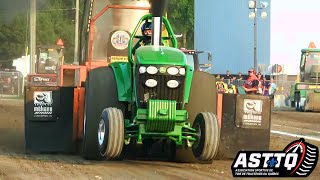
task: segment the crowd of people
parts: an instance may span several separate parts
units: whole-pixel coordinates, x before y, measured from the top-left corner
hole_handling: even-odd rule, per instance
[[[233,85],[241,88],[245,91],[246,94],[255,94],[267,96],[272,96],[275,94],[277,87],[272,77],[271,76],[269,82],[266,77],[262,75],[261,71],[257,73],[253,68],[248,69],[248,74],[245,78],[240,71],[237,76],[233,76],[231,75],[229,70],[227,70],[225,75],[223,76],[218,76],[218,81],[217,86],[218,92],[222,93],[226,93],[226,89],[231,89]],[[223,83],[218,83],[221,82],[226,82],[226,84],[228,88],[223,87]],[[242,82],[240,86],[239,83],[235,83],[237,80]]]
[[[270,81],[267,81],[266,77],[263,76],[260,72],[256,73],[256,71],[252,68],[248,70],[248,77],[243,86],[242,86],[246,93],[249,94],[258,94],[268,96],[273,96],[275,93],[277,88],[273,78],[270,78]]]

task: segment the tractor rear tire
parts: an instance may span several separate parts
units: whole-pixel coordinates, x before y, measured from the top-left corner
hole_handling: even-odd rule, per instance
[[[189,121],[192,126],[198,114],[202,112],[216,112],[216,103],[217,105],[216,95],[217,91],[216,86],[216,77],[208,73],[199,71],[195,71],[193,76],[190,93],[189,102],[185,105],[185,109],[186,109],[188,113]],[[192,148],[180,148],[176,150],[176,154],[175,161],[179,162],[194,163],[204,163],[200,161],[193,155]]]
[[[125,131],[124,126],[124,119],[122,111],[116,108],[108,108],[104,109],[101,115],[101,119],[99,125],[99,130],[97,129],[99,148],[100,154],[102,158],[106,158],[108,160],[114,160],[120,157],[123,149],[124,141],[124,135]]]
[[[82,155],[85,159],[92,160],[102,160],[106,157],[101,156],[99,148],[98,136],[97,131],[99,127],[101,113],[105,108],[110,107],[115,107],[125,113],[125,103],[118,102],[118,95],[115,77],[113,71],[111,67],[101,67],[89,71],[87,77],[85,85],[85,100],[84,121],[84,125],[82,145]]]
[[[212,161],[216,156],[218,152],[220,139],[220,129],[218,121],[216,117],[213,113],[209,112],[201,112],[203,113],[198,114],[193,125],[193,128],[195,128],[198,135],[198,137],[197,141],[193,143],[192,150],[194,155],[198,160],[206,162],[212,162]]]

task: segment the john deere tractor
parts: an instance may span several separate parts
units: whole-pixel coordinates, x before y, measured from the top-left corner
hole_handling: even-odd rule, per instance
[[[191,58],[178,48],[176,37],[168,20],[164,15],[167,0],[155,0],[150,2],[146,0],[133,1],[129,0],[85,0],[82,21],[79,52],[79,65],[63,65],[59,66],[57,85],[28,84],[25,88],[25,143],[27,152],[61,152],[70,153],[81,152],[84,158],[97,160],[110,159],[120,159],[124,157],[136,157],[148,155],[155,150],[162,150],[161,154],[169,160],[189,162],[210,162],[215,158],[234,158],[239,150],[265,150],[269,148],[270,128],[270,99],[265,96],[229,94],[217,94],[215,79],[213,75],[200,70],[199,63],[195,57]],[[141,25],[147,22],[152,22],[151,42],[137,46],[135,45],[147,38],[140,33]],[[212,59],[210,54],[207,59]]]
[[[215,82],[213,76],[207,73],[195,71],[193,65],[189,65],[185,54],[177,48],[177,42],[173,31],[167,18],[163,16],[167,0],[153,0],[152,5],[152,14],[146,14],[140,19],[129,40],[128,62],[118,62],[112,63],[107,67],[96,68],[88,72],[86,87],[84,141],[84,156],[89,159],[116,159],[120,158],[126,147],[142,144],[146,149],[150,149],[155,143],[161,143],[166,150],[170,150],[170,159],[173,159],[177,148],[191,148],[195,157],[202,161],[211,161],[217,154],[220,137],[220,128],[215,113]],[[144,37],[136,35],[142,24],[147,21],[152,22],[152,45],[141,46],[136,50],[132,49],[134,39],[140,39]],[[162,25],[168,30],[168,37],[162,37]],[[169,39],[169,44],[164,42]]]
[[[291,106],[296,108],[297,111],[320,111],[320,54],[320,49],[315,47],[312,42],[307,49],[301,49],[300,72],[300,81],[296,83],[291,86],[291,95],[290,97],[291,101]]]

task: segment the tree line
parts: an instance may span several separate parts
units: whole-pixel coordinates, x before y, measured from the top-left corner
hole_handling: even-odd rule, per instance
[[[73,61],[74,45],[75,9],[74,11],[75,3],[73,0],[69,1],[63,0],[48,0],[43,3],[43,0],[37,11],[36,36],[36,45],[42,45],[55,44],[59,38],[63,39],[65,47],[65,59],[68,63]],[[24,12],[14,17],[10,23],[5,23],[0,25],[0,61],[3,61],[2,64],[11,63],[10,60],[21,57],[26,54],[27,49],[25,48],[29,46],[29,14],[25,10]],[[167,14],[174,31],[177,34],[183,34],[183,38],[178,38],[179,46],[184,48],[193,49],[193,41],[194,37],[193,33],[194,17],[194,0],[169,0],[168,14]],[[83,2],[79,4],[82,6]],[[81,14],[81,8],[80,9],[80,16]]]

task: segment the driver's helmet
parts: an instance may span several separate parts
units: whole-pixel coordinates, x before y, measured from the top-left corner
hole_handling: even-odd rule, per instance
[[[147,22],[144,23],[141,28],[141,31],[144,36],[151,36],[152,32],[152,23],[147,21]]]

